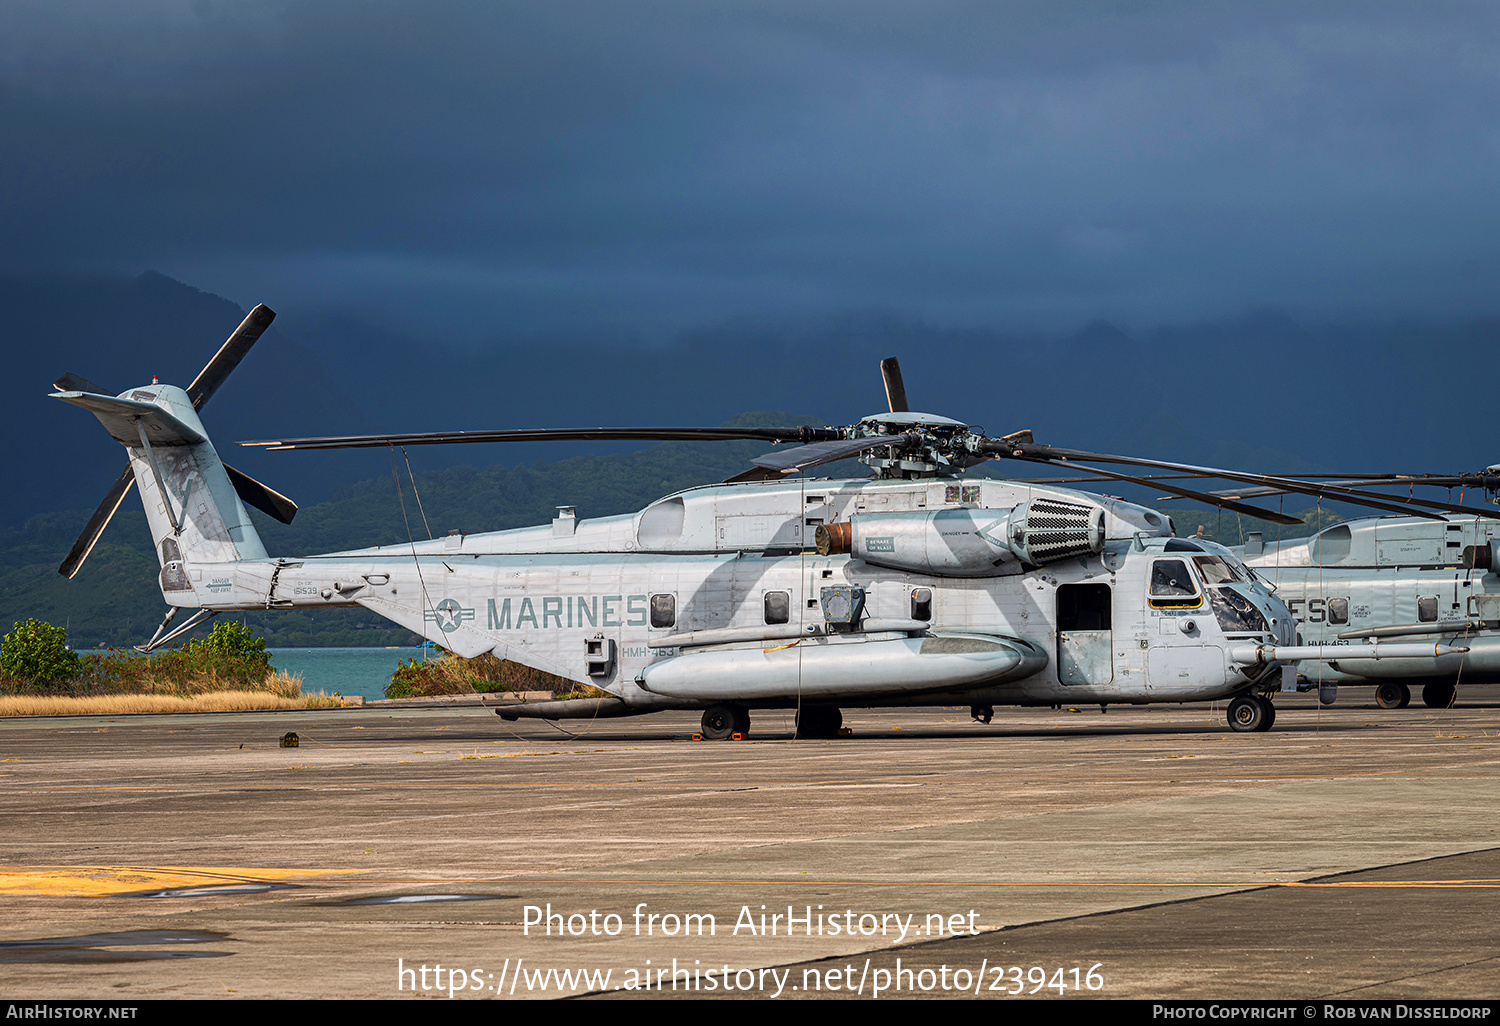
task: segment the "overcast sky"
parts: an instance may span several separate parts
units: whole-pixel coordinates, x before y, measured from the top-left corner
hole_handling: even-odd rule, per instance
[[[1309,319],[1456,319],[1499,313],[1500,6],[1490,3],[1084,3],[569,0],[446,3],[208,0],[6,0],[0,17],[0,273],[159,271],[247,306],[264,300],[285,314],[355,307],[420,337],[464,341],[505,333],[587,333],[654,338],[731,317],[791,318],[876,308],[956,327],[1074,329],[1097,317],[1140,328],[1222,318],[1269,306]]]

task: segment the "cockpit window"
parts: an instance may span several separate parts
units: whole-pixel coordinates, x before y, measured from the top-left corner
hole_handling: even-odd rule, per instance
[[[1160,559],[1153,564],[1150,592],[1151,604],[1156,607],[1173,607],[1196,606],[1201,602],[1195,582],[1185,562],[1178,559]]]
[[[1222,558],[1217,556],[1206,555],[1194,557],[1194,561],[1205,583],[1212,586],[1228,582],[1240,581],[1241,577],[1232,565]]]

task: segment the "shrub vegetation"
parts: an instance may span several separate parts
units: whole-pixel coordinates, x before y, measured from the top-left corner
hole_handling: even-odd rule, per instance
[[[65,630],[33,618],[14,623],[14,629],[0,641],[0,672],[18,687],[39,693],[74,680],[80,673],[80,656],[67,647]]]
[[[578,685],[564,678],[486,653],[473,659],[462,658],[446,652],[441,658],[425,660],[414,658],[398,666],[385,690],[387,698],[426,697],[463,694],[532,691],[550,691],[556,696],[582,697],[603,695],[599,690]]]
[[[80,656],[66,648],[63,630],[39,620],[19,622],[0,644],[0,694],[38,696],[90,697],[120,695],[150,695],[187,698],[222,692],[253,692],[284,700],[302,701],[301,677],[272,670],[265,643],[238,621],[220,621],[206,638],[189,642],[180,648],[145,655],[132,651],[112,649]]]

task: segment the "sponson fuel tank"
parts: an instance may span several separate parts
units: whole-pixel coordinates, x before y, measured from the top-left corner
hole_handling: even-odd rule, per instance
[[[936,632],[924,636],[893,638],[855,634],[808,638],[783,646],[690,651],[646,667],[637,679],[644,689],[666,697],[695,700],[795,699],[828,696],[892,696],[931,691],[955,690],[1030,676],[1045,667],[1049,658],[1043,650],[1025,640],[985,634]]]
[[[847,553],[865,562],[892,569],[951,577],[1001,576],[1021,572],[1024,563],[1036,566],[1102,551],[1105,537],[1104,511],[1098,507],[1041,498],[1004,510],[969,508],[854,514],[845,522],[819,526],[815,539],[820,555]]]

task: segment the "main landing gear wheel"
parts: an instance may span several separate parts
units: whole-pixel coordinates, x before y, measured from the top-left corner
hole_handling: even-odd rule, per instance
[[[796,715],[796,727],[798,736],[805,738],[824,739],[837,737],[842,724],[840,708],[828,706],[809,706],[801,709]]]
[[[1275,719],[1275,707],[1268,699],[1252,695],[1239,695],[1229,703],[1227,717],[1230,728],[1237,732],[1262,732],[1269,730]]]
[[[1388,709],[1404,708],[1409,705],[1411,696],[1407,685],[1396,682],[1388,682],[1376,686],[1375,696],[1377,703],[1381,708]]]
[[[1453,684],[1429,684],[1424,686],[1422,693],[1423,704],[1431,708],[1447,708],[1453,705],[1456,689]]]
[[[715,704],[704,711],[701,722],[701,733],[704,738],[710,740],[726,740],[736,733],[744,734],[748,731],[749,721],[748,710],[741,707],[724,704]]]

